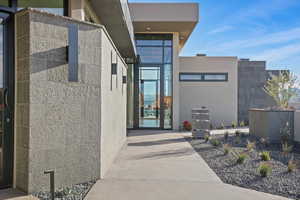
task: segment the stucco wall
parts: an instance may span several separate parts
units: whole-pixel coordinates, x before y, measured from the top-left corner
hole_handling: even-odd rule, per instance
[[[101,57],[103,58],[101,62],[101,68],[102,72],[101,77],[102,81],[101,92],[101,117],[102,115],[101,125],[101,177],[104,177],[111,164],[119,151],[123,145],[126,139],[126,115],[127,93],[127,89],[126,84],[122,84],[122,75],[127,75],[127,67],[124,62],[121,58],[116,52],[109,39],[103,34],[101,38],[103,51],[101,51]],[[112,62],[118,64],[117,71],[118,69],[117,75],[111,75],[111,66],[110,68]]]
[[[228,125],[237,120],[237,57],[218,57],[196,56],[194,57],[180,57],[180,72],[221,72],[219,73],[228,72],[228,82],[179,82],[180,86],[179,93],[180,91],[180,122],[187,120],[191,120],[191,108],[198,108],[205,105],[210,111],[211,121],[214,126],[219,126],[223,122]]]
[[[179,33],[174,33],[173,36],[173,128],[174,130],[178,130],[180,126],[180,94],[179,90],[180,88],[178,80],[179,78],[180,63],[179,58],[179,53],[180,49],[179,42]]]
[[[44,174],[44,170],[55,169],[56,187],[67,186],[92,180],[99,179],[107,169],[123,144],[126,136],[126,85],[122,84],[121,74],[126,74],[126,66],[103,27],[35,11],[26,10],[17,14],[17,46],[18,50],[16,72],[16,90],[17,97],[16,106],[16,141],[16,163],[15,168],[16,179],[15,183],[18,188],[29,193],[49,189],[49,176]],[[79,28],[79,82],[68,82],[68,64],[66,60],[66,47],[68,43],[68,24],[77,24]],[[114,77],[110,82],[111,54],[119,60],[118,78]],[[113,90],[111,90],[110,83],[112,83]]]

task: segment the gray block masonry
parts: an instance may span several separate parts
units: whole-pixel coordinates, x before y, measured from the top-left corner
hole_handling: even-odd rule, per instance
[[[49,190],[49,177],[43,171],[51,169],[55,170],[56,187],[67,186],[100,178],[100,150],[101,138],[100,134],[101,98],[101,67],[100,63],[101,33],[98,27],[54,16],[26,10],[16,14],[17,58],[16,71],[17,75],[16,86],[16,136],[16,187],[29,193],[45,190]],[[71,23],[79,25],[79,45],[80,50],[79,61],[79,82],[68,82],[68,65],[66,59],[66,47],[68,43],[68,27]]]
[[[249,122],[249,109],[256,108],[264,108],[274,106],[275,104],[274,100],[270,96],[264,92],[263,88],[267,81],[271,76],[271,74],[277,75],[283,70],[266,70],[266,61],[251,61],[248,59],[242,59],[238,61],[238,120],[240,121]]]

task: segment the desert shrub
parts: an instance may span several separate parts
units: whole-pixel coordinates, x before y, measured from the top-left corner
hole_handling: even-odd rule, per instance
[[[254,142],[250,142],[248,139],[247,141],[247,145],[246,146],[248,152],[249,150],[249,152],[254,150],[256,146],[256,143]]]
[[[287,165],[288,171],[289,173],[294,171],[297,167],[297,165],[295,161],[293,160],[295,159],[290,159],[288,162],[288,167]]]
[[[278,76],[273,75],[272,74],[271,79],[269,79],[263,89],[269,95],[274,99],[278,107],[282,109],[288,109],[289,105],[290,99],[298,95],[295,89],[297,82],[297,78],[293,73],[289,72],[283,72],[278,75]]]
[[[243,153],[242,153],[238,155],[237,160],[237,162],[236,160],[237,164],[243,164],[245,161],[247,157],[247,154]]]
[[[237,122],[235,121],[233,121],[231,125],[232,127],[233,128],[237,128]]]
[[[263,161],[267,161],[271,160],[270,152],[264,151],[262,152],[261,152],[260,156]]]
[[[258,171],[261,176],[262,177],[266,177],[272,172],[272,168],[270,164],[266,163],[262,163],[258,168]]]
[[[217,147],[221,145],[221,144],[220,140],[213,138],[214,139],[210,139],[210,143],[214,146]]]
[[[227,130],[224,134],[224,140],[227,141],[229,137],[229,132]]]
[[[292,152],[293,148],[293,146],[288,144],[287,142],[286,142],[282,144],[282,153],[285,155],[287,155]]]
[[[206,143],[210,140],[210,136],[207,134],[205,134],[204,137],[204,139]]]
[[[231,152],[232,148],[229,144],[225,144],[223,145],[224,155],[227,155]]]
[[[245,127],[245,122],[244,121],[240,121],[240,127]]]

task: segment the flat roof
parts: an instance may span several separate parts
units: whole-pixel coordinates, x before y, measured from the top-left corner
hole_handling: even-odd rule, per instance
[[[129,3],[129,7],[134,28],[135,33],[143,33],[147,32],[151,33],[172,32],[178,32],[180,41],[179,42],[181,46],[183,46],[191,34],[199,20],[199,3]]]

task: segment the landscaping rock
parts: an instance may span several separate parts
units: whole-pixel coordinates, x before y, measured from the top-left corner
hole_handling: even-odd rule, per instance
[[[287,155],[283,155],[281,151],[281,145],[269,145],[267,146],[260,144],[258,139],[253,136],[248,135],[241,137],[237,137],[233,135],[229,136],[226,142],[223,135],[214,136],[224,144],[226,143],[232,147],[232,151],[228,155],[224,155],[223,147],[215,147],[201,139],[188,139],[194,148],[203,158],[221,179],[224,182],[230,184],[239,186],[244,188],[248,188],[263,192],[269,193],[295,199],[300,199],[300,172],[299,168],[289,174],[287,171],[287,161],[293,157],[296,161],[300,162],[300,153],[295,151]],[[270,175],[264,178],[259,175],[258,168],[261,164],[260,151],[269,151],[271,156],[271,160],[267,162],[272,166],[272,171]],[[236,162],[238,153],[247,153],[248,156],[243,164],[237,164]],[[256,148],[250,152],[247,152],[247,141],[256,141]]]

